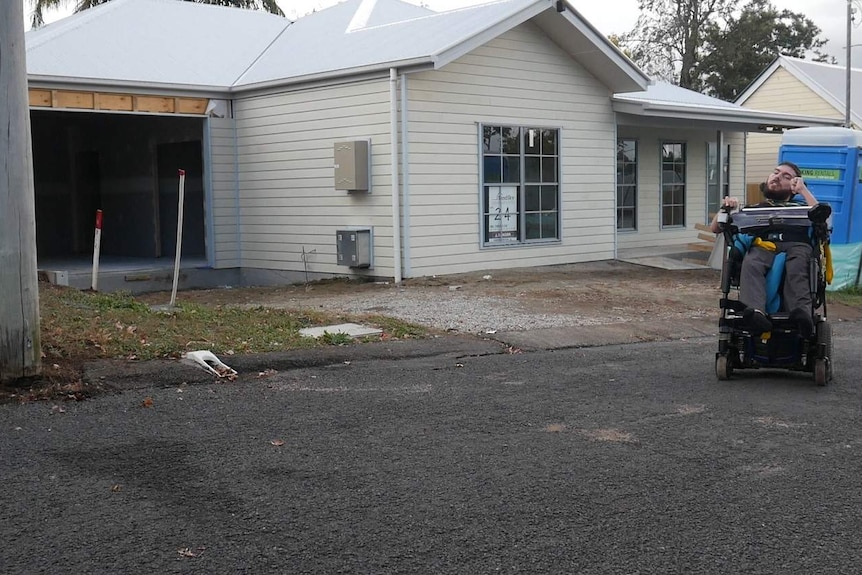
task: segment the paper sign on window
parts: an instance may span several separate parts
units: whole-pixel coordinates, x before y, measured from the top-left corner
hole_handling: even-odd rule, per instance
[[[517,240],[518,215],[517,210],[517,186],[493,186],[488,188],[489,198],[488,237],[489,241]]]

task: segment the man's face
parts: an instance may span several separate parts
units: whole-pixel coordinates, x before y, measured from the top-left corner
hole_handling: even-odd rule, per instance
[[[792,169],[786,165],[778,165],[767,179],[767,186],[764,194],[767,198],[775,200],[782,200],[789,199],[792,195],[792,183],[796,175]]]

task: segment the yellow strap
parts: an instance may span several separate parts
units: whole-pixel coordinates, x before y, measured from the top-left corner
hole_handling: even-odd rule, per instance
[[[753,245],[764,249],[772,252],[776,251],[776,244],[773,242],[764,240],[758,237],[753,239]]]
[[[825,266],[825,277],[827,284],[831,284],[833,280],[834,275],[834,271],[831,250],[830,244],[824,242],[823,247],[824,252],[826,261]]]

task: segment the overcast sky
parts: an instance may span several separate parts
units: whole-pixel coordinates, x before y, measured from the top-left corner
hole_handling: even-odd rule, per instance
[[[835,57],[842,65],[845,60],[847,0],[771,0],[772,4],[780,9],[788,9],[803,14],[812,20],[822,31],[822,36],[828,40],[824,50],[827,54]],[[569,0],[576,9],[604,35],[621,34],[632,29],[638,16],[638,0]],[[337,3],[338,0],[277,0],[279,5],[288,17],[295,18]],[[488,0],[426,0],[425,4],[430,8],[436,10],[445,10],[484,2]],[[862,68],[862,47],[855,47],[851,59],[854,68]],[[852,29],[852,44],[862,43],[860,28],[856,24]],[[47,20],[52,21],[68,14],[70,9],[48,13]],[[23,0],[25,8],[25,19],[29,21],[30,0]],[[853,0],[858,7],[862,8],[862,0]],[[74,6],[74,0],[68,0],[68,6]],[[418,4],[420,0],[407,0]]]

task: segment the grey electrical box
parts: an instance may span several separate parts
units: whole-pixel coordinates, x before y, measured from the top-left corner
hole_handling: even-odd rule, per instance
[[[350,191],[369,191],[369,171],[370,161],[368,140],[335,142],[334,147],[334,167],[335,189]]]
[[[367,268],[371,267],[372,259],[372,233],[370,228],[359,228],[355,229],[336,230],[337,256],[337,261],[338,265],[343,265],[355,268]]]

